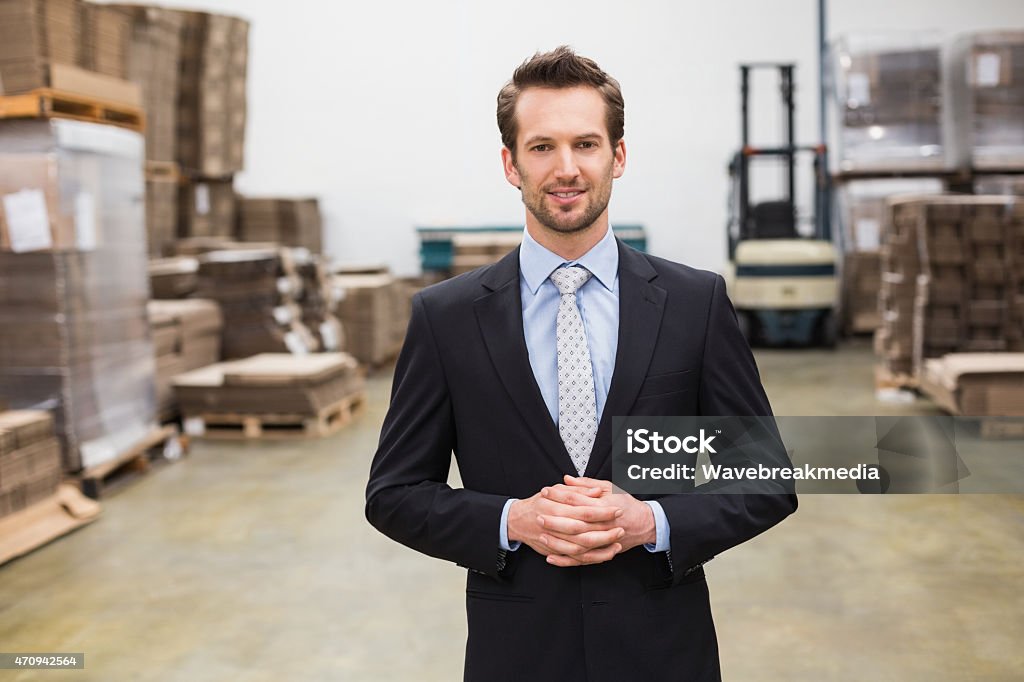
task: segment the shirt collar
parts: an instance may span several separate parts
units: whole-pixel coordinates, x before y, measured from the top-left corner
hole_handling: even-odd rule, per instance
[[[613,291],[618,267],[618,248],[610,225],[603,238],[585,254],[575,261],[567,261],[538,243],[525,229],[519,256],[521,273],[532,293],[536,294],[539,288],[555,269],[565,264],[584,266],[608,291]]]

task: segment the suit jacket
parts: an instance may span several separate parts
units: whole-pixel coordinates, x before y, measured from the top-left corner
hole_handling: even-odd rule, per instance
[[[563,681],[720,680],[717,645],[702,563],[767,529],[797,509],[795,495],[670,495],[658,498],[671,525],[671,553],[652,553],[639,546],[601,564],[574,568],[553,567],[526,545],[507,555],[499,550],[498,533],[502,508],[509,497],[526,498],[576,472],[541,396],[529,362],[523,331],[517,249],[499,262],[425,289],[414,298],[406,341],[396,366],[392,397],[369,476],[366,517],[381,532],[413,549],[467,567],[468,636],[465,667],[466,680],[558,680]],[[619,242],[620,324],[614,374],[586,475],[611,480],[611,417],[627,415],[771,415],[751,352],[739,329],[721,277],[635,251]],[[447,482],[452,452],[456,457],[464,488],[452,489]]]

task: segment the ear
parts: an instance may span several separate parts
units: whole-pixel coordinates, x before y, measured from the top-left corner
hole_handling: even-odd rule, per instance
[[[614,149],[613,170],[613,178],[618,178],[622,176],[624,172],[626,164],[626,148],[624,140],[620,139],[616,144]]]
[[[501,150],[501,157],[506,178],[509,183],[518,189],[521,189],[522,181],[519,173],[512,158],[512,153],[508,148],[503,146]]]

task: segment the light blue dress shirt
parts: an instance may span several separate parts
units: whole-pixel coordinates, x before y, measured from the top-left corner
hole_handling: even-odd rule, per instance
[[[597,417],[600,421],[611,383],[617,350],[619,317],[618,248],[610,227],[604,237],[590,250],[576,261],[566,261],[536,242],[525,229],[519,256],[520,266],[520,283],[524,332],[531,367],[553,422],[558,425],[558,389],[556,319],[561,297],[557,288],[549,277],[556,268],[580,265],[594,275],[577,291],[577,300],[588,341],[593,369]],[[644,546],[651,552],[670,550],[668,520],[660,504],[655,501],[647,501],[653,512],[656,524],[656,544]],[[507,536],[507,520],[510,506],[517,499],[510,499],[505,504],[500,522],[499,539],[501,549],[516,551],[521,543],[509,543]]]

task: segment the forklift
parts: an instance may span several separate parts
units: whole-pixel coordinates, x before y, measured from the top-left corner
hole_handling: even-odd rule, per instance
[[[728,289],[742,330],[748,342],[779,346],[789,345],[834,347],[837,341],[838,325],[836,310],[838,302],[837,251],[831,241],[829,187],[826,148],[824,144],[800,146],[794,143],[794,65],[785,63],[740,64],[741,91],[742,146],[732,157],[728,167],[731,182],[728,233],[729,270],[727,274]],[[754,147],[749,140],[749,100],[751,74],[756,69],[778,70],[783,109],[783,142],[779,147]],[[798,227],[798,213],[795,195],[796,163],[798,158],[813,158],[814,178],[813,234],[801,237]],[[751,167],[762,160],[769,160],[783,170],[782,197],[751,204]]]

